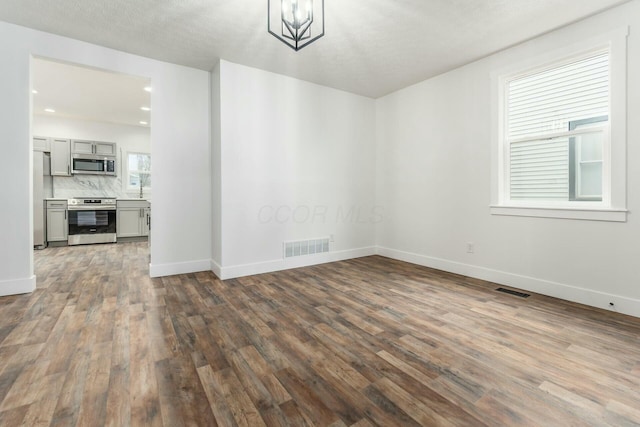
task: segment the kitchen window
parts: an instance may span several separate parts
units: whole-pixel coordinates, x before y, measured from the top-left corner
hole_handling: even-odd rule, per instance
[[[129,152],[127,155],[127,186],[128,190],[138,190],[142,189],[151,190],[151,155],[148,153],[143,153]]]
[[[497,185],[491,210],[492,214],[620,221],[626,221],[625,199],[626,189],[625,149],[626,143],[626,32],[620,31],[618,35],[576,53],[556,52],[552,61],[548,55],[539,59],[538,66],[528,66],[494,78],[498,94],[497,124],[498,128],[498,170],[494,172]]]

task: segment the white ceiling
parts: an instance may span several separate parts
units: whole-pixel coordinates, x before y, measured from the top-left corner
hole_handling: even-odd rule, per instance
[[[33,95],[33,112],[36,114],[139,126],[150,126],[150,112],[141,110],[141,107],[150,107],[150,93],[143,89],[150,86],[150,80],[142,77],[121,74],[35,58],[32,74],[32,88],[38,92]],[[55,113],[46,112],[47,107],[53,109]],[[148,125],[142,125],[139,121],[145,121]]]
[[[266,32],[267,0],[1,0],[0,5],[0,20],[41,30],[144,56],[210,71],[219,58],[287,75],[320,84],[375,98],[436,75],[629,0],[325,0],[326,36],[296,53]]]

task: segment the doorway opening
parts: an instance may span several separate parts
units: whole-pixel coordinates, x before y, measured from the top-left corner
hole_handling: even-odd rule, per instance
[[[150,78],[125,74],[41,57],[31,57],[31,136],[30,147],[33,153],[33,241],[39,259],[54,251],[56,247],[78,245],[78,251],[93,244],[149,241],[151,217],[152,179],[151,162],[151,107],[152,83]],[[136,245],[147,249],[149,262],[151,258],[149,245]]]

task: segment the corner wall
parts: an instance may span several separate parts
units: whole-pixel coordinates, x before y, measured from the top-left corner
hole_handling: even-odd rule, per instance
[[[222,279],[366,255],[374,253],[376,211],[375,204],[375,107],[374,100],[249,67],[220,61],[220,127],[221,135],[220,158],[220,182],[221,249],[219,259],[214,259],[214,270]],[[329,253],[283,259],[283,241],[321,238],[334,237]],[[218,207],[215,201],[214,214]]]
[[[385,207],[385,221],[377,226],[378,252],[383,255],[436,268],[518,287],[535,292],[609,309],[609,302],[615,303],[614,310],[640,317],[640,276],[637,265],[640,254],[640,223],[634,214],[640,207],[637,184],[640,180],[640,121],[634,119],[640,116],[640,2],[634,1],[476,62],[381,98],[376,103],[377,129],[377,201]],[[492,138],[492,100],[491,73],[513,63],[627,25],[631,27],[628,43],[628,132],[627,136],[628,192],[628,221],[624,223],[501,216],[490,215],[492,167],[497,156]],[[476,253],[467,253],[467,242],[474,242]]]
[[[220,63],[218,63],[211,72],[211,165],[212,205],[212,251],[211,270],[219,277],[221,277],[222,255],[222,202],[221,198],[222,174],[221,143],[221,120]]]

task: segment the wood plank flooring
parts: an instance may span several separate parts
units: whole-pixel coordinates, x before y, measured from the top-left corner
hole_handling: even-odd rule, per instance
[[[525,426],[640,425],[640,320],[537,295],[524,299],[494,291],[495,285],[379,257],[371,257],[221,282],[210,272],[153,279],[148,278],[148,253],[145,243],[49,248],[35,253],[38,288],[33,294],[0,298],[0,426],[358,426]]]

